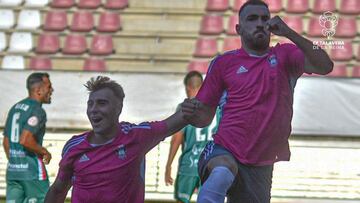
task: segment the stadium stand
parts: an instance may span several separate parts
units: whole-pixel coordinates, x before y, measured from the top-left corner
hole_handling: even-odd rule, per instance
[[[336,10],[336,4],[335,0],[315,0],[313,6],[312,12],[317,14],[321,14],[328,11],[332,12]]]
[[[7,46],[5,33],[4,32],[0,32],[0,52],[4,50],[4,48],[5,50]]]
[[[229,0],[208,0],[206,6],[206,10],[209,11],[227,11],[225,10],[229,9]]]
[[[52,64],[51,59],[45,56],[33,56],[35,57],[31,57],[29,64],[29,69],[34,70],[51,70],[52,68]]]
[[[222,33],[223,31],[223,17],[219,15],[213,15],[207,14],[209,15],[204,15],[201,22],[200,34],[207,35],[218,35]]]
[[[0,29],[9,29],[13,27],[15,23],[15,19],[14,12],[12,10],[8,9],[1,9],[0,12],[0,19],[3,19],[0,22]],[[1,5],[0,8],[2,8]]]
[[[24,6],[30,8],[41,8],[47,6],[47,5],[49,2],[49,0],[25,0],[25,2]]]

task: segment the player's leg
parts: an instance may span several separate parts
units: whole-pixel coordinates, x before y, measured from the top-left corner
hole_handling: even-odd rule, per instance
[[[238,171],[237,168],[237,163],[234,157],[224,148],[219,145],[209,143],[205,148],[200,158],[199,163],[199,174],[203,183],[202,187],[199,193],[197,201],[199,203],[215,203],[224,202],[227,193],[233,182]]]
[[[234,184],[230,189],[228,195],[228,203],[270,203],[273,166],[274,165],[264,166],[250,166],[239,163],[238,167],[239,171],[238,175]]]
[[[25,193],[23,188],[20,182],[21,181],[11,180],[7,180],[6,195],[6,202],[9,203],[23,203],[25,197]]]
[[[178,174],[176,179],[175,182],[175,199],[180,203],[190,203],[191,197],[194,191],[197,186],[197,177],[191,176],[182,175]]]
[[[30,181],[24,181],[25,194],[26,198],[24,202],[25,203],[43,203],[47,192],[49,188],[49,181],[47,180],[32,180]]]

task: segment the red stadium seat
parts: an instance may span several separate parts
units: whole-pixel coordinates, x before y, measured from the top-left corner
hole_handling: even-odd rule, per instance
[[[350,18],[344,17],[340,17],[336,29],[335,36],[338,37],[345,37],[352,38],[356,36],[357,32],[357,25],[355,17],[348,17]]]
[[[89,58],[88,58],[84,61],[83,70],[88,71],[100,71],[98,72],[106,71],[106,64],[104,60],[99,58],[91,57]]]
[[[303,25],[302,16],[287,16],[283,19],[284,21],[287,25],[298,33],[301,34],[303,33]]]
[[[286,11],[290,13],[306,13],[309,9],[309,4],[308,0],[288,0],[287,3]]]
[[[112,36],[110,35],[95,35],[93,38],[91,43],[90,54],[95,55],[108,55],[113,53],[113,43]]]
[[[360,77],[360,65],[356,65],[358,66],[354,66],[352,70],[352,77]]]
[[[233,11],[238,12],[243,4],[248,0],[234,0],[234,3],[232,9]]]
[[[239,18],[237,14],[233,14],[235,15],[230,16],[228,20],[228,24],[226,32],[226,34],[231,35],[238,35],[236,31],[236,24],[238,24],[238,22]]]
[[[198,38],[198,41],[197,39],[194,55],[196,57],[212,57],[216,55],[217,53],[217,42],[216,38],[209,38],[201,37],[203,38]]]
[[[335,0],[315,0],[312,12],[314,13],[321,14],[328,11],[332,12],[336,10],[336,4]]]
[[[330,55],[331,59],[335,60],[336,61],[347,61],[352,59],[353,55],[353,50],[351,41],[345,41],[344,43],[344,47],[342,48],[335,48],[331,49]]]
[[[223,17],[219,15],[204,15],[201,22],[200,34],[204,34],[215,35],[219,34],[223,32]]]
[[[237,49],[241,48],[241,41],[240,37],[228,37],[224,39],[223,46],[223,51],[228,51]]]
[[[265,1],[268,5],[269,9],[271,13],[277,13],[281,11],[282,9],[282,0],[265,0]]]
[[[71,25],[70,30],[80,32],[87,32],[91,31],[94,27],[94,18],[91,12],[85,11],[78,11],[73,14],[73,17]]]
[[[102,32],[116,32],[121,29],[121,22],[120,17],[118,13],[108,12],[103,12],[105,13],[101,13],[99,21],[97,28],[97,31]]]
[[[127,7],[128,7],[128,0],[107,0],[104,6],[107,9],[123,9]]]
[[[308,30],[307,35],[310,37],[324,37],[324,34],[323,36],[322,31],[323,27],[319,24],[319,17],[317,16],[312,16],[309,21]]]
[[[35,51],[39,54],[54,54],[59,51],[60,47],[60,41],[58,35],[54,34],[50,34],[44,33],[46,34],[40,34],[40,37],[39,35],[37,46]]]
[[[339,11],[340,13],[349,14],[360,14],[360,1],[358,0],[341,0],[341,3]]]
[[[51,5],[51,7],[56,8],[69,8],[73,6],[74,6],[75,3],[74,0],[52,0]]]
[[[85,9],[95,9],[99,7],[100,7],[101,3],[101,0],[79,0],[78,5],[76,5],[80,8]]]
[[[208,60],[194,60],[189,63],[187,68],[188,72],[193,71],[198,71],[203,74],[207,73],[209,63]]]
[[[346,64],[335,64],[332,72],[326,75],[326,76],[331,77],[347,77],[347,68]]]
[[[70,34],[66,36],[64,46],[62,50],[63,53],[66,54],[83,54],[87,49],[87,45],[85,36],[76,34]]]
[[[51,70],[52,68],[52,63],[50,58],[43,56],[35,56],[30,59],[29,68],[29,69],[36,70]]]
[[[65,30],[68,24],[67,21],[67,16],[65,11],[50,11],[46,14],[44,26],[44,30],[49,31],[61,31]]]
[[[229,0],[209,0],[207,1],[206,10],[209,11],[226,11],[229,7]]]

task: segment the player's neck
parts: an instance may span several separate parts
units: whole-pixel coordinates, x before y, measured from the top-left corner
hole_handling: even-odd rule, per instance
[[[116,127],[114,127],[105,132],[99,133],[92,132],[89,137],[88,139],[89,143],[94,144],[103,144],[108,142],[116,137],[118,133],[118,128]]]
[[[249,54],[250,55],[258,56],[262,56],[268,53],[269,47],[265,48],[267,49],[260,50],[256,50],[249,47],[245,44],[244,43],[242,47],[245,51],[245,52]]]
[[[41,100],[41,98],[36,95],[32,94],[31,95],[30,93],[29,98],[36,101],[40,103],[42,103]]]

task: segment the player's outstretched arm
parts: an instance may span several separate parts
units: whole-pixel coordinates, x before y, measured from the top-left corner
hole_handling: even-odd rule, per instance
[[[67,193],[71,186],[71,180],[63,181],[61,180],[57,177],[54,182],[49,189],[45,198],[45,203],[64,203]]]
[[[283,22],[279,16],[275,16],[268,21],[268,27],[269,31],[270,31],[276,35],[283,36],[289,39],[297,45],[301,49],[305,56],[305,72],[309,73],[313,73],[325,75],[331,72],[333,68],[333,63],[327,53],[319,47],[317,46],[314,47],[313,43],[309,40],[303,37],[290,28]]]
[[[51,155],[47,150],[47,149],[39,145],[36,140],[34,136],[31,132],[27,130],[23,130],[20,139],[20,144],[22,145],[28,150],[35,153],[43,158],[43,160],[45,164],[49,164],[49,163],[51,159]]]
[[[187,119],[186,121],[182,112],[182,111],[178,111],[166,119],[164,120],[167,126],[167,130],[166,134],[169,135],[171,135],[177,132],[183,128],[188,124],[188,123]]]
[[[184,118],[192,125],[196,127],[202,128],[208,126],[212,121],[216,112],[216,106],[214,107],[204,104],[195,98],[191,98],[193,99],[185,99],[183,103],[181,105],[181,109],[184,115]]]
[[[165,184],[168,185],[172,185],[173,183],[173,179],[171,176],[171,166],[175,156],[179,147],[182,143],[184,138],[183,132],[181,130],[173,135],[172,136],[168,158],[166,165],[165,174]]]

